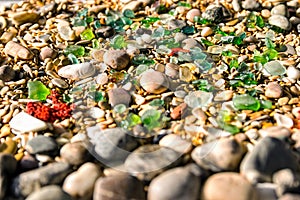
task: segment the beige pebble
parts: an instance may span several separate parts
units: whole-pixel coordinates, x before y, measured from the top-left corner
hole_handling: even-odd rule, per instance
[[[25,47],[18,43],[11,41],[5,45],[4,52],[9,55],[13,57],[19,57],[21,59],[28,60],[33,58],[33,54]]]
[[[204,27],[201,32],[201,36],[204,37],[206,37],[213,34],[213,32],[212,28],[208,27]]]
[[[197,16],[200,16],[201,14],[200,10],[198,9],[192,9],[188,11],[186,15],[186,19],[192,22],[194,22],[194,18]]]
[[[264,18],[269,18],[271,16],[271,12],[267,9],[263,9],[261,12],[261,16]]]

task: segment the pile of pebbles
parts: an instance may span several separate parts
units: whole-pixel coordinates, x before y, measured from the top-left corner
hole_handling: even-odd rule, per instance
[[[268,199],[293,200],[300,199],[300,84],[300,36],[300,12],[298,0],[213,0],[184,1],[162,0],[158,1],[140,0],[107,1],[99,0],[78,1],[74,0],[28,0],[0,7],[0,183],[0,200],[64,200],[73,199],[90,200],[140,199],[159,200],[174,199],[235,200],[263,200]],[[40,101],[30,98],[27,84],[31,81],[40,81],[48,88],[61,94],[67,102],[74,105],[73,115],[66,119],[50,122],[39,119],[25,112],[27,103]],[[40,102],[47,105],[52,103],[48,100]]]

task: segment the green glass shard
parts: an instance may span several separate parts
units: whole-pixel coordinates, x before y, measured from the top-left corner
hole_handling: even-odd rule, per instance
[[[123,16],[124,16],[128,18],[134,18],[135,16],[134,12],[132,10],[126,9],[125,11],[124,9]]]
[[[30,99],[40,100],[42,101],[46,100],[47,97],[50,93],[50,89],[47,88],[42,82],[38,81],[29,81],[27,84],[28,90],[28,94]]]
[[[71,53],[74,55],[78,57],[79,56],[83,56],[85,53],[85,48],[79,45],[70,45],[68,46],[64,49],[65,56],[66,55],[67,55]]]
[[[71,62],[73,64],[78,64],[79,62],[79,61],[75,55],[71,53],[69,53],[67,57],[68,57],[68,58]]]
[[[118,35],[114,37],[111,41],[110,46],[111,46],[115,49],[122,49],[127,47],[127,42],[125,40],[124,36],[120,35]]]
[[[164,101],[160,99],[156,99],[152,100],[149,104],[151,106],[163,106],[164,105]]]
[[[256,99],[248,94],[245,94],[241,95],[237,95],[234,97],[233,98],[233,103],[234,107],[240,110],[252,110],[256,111],[259,110],[260,106],[260,102]]]
[[[95,38],[95,36],[92,30],[91,29],[87,29],[83,31],[80,35],[80,36],[82,40],[91,40]]]
[[[182,28],[182,31],[183,33],[188,35],[193,34],[196,32],[195,29],[195,27],[193,26],[186,26]]]
[[[119,104],[115,105],[113,109],[116,113],[120,113],[120,114],[125,112],[126,110],[126,105],[122,104]]]

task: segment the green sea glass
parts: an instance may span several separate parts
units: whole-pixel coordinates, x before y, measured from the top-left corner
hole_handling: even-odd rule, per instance
[[[38,81],[31,81],[27,83],[29,98],[32,99],[44,101],[50,93],[50,89],[47,88],[42,82]]]
[[[236,95],[233,99],[233,103],[234,107],[240,110],[251,110],[255,111],[259,110],[260,106],[260,102],[256,99],[248,94],[244,94],[242,95]]]
[[[65,54],[67,55],[71,53],[74,55],[78,57],[79,56],[83,56],[85,53],[85,48],[79,45],[70,45],[66,47],[64,51]]]

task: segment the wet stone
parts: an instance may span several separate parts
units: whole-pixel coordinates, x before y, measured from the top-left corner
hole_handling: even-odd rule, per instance
[[[109,103],[114,107],[115,105],[122,104],[126,105],[128,107],[130,103],[131,99],[131,96],[128,91],[122,88],[116,88],[108,91],[108,93]]]
[[[14,69],[10,66],[6,65],[2,66],[0,68],[0,80],[4,81],[4,82],[13,80],[14,79],[16,74]]]
[[[130,175],[125,174],[123,175],[115,175],[104,177],[102,177],[98,178],[97,183],[96,181],[93,197],[94,200],[106,200],[127,199],[134,199],[145,200],[146,196],[143,183]]]
[[[283,92],[281,86],[276,82],[273,82],[269,83],[266,87],[265,92],[265,96],[269,98],[279,98],[281,97]]]
[[[233,139],[225,138],[219,140],[210,142],[197,147],[192,151],[192,159],[201,167],[205,169],[210,170],[215,172],[226,171],[233,171],[238,169],[240,161],[241,161],[245,153],[245,149],[243,145],[239,143]]]
[[[5,45],[4,52],[9,55],[15,58],[16,57],[21,58],[19,59],[29,60],[33,58],[33,54],[25,47],[18,43],[11,41]]]
[[[36,137],[35,137],[28,141],[27,145],[26,146],[26,151],[31,154],[40,154],[54,156],[58,153],[58,146],[54,139],[50,137],[40,135]]]
[[[279,15],[273,15],[268,19],[270,20],[268,20],[270,24],[278,27],[284,30],[289,30],[291,27],[291,25],[289,21],[285,16]]]
[[[123,50],[108,50],[110,51],[105,52],[103,56],[103,61],[112,68],[117,70],[121,70],[127,67],[128,63],[129,63],[130,59],[129,55]]]
[[[241,164],[240,169],[241,173],[252,183],[271,181],[272,175],[281,169],[290,169],[293,171],[298,171],[299,167],[293,154],[291,150],[287,148],[287,145],[282,141],[278,139],[270,137],[263,138],[255,145],[253,150],[246,155]],[[275,157],[277,159],[268,159]]]
[[[48,186],[42,187],[42,188],[34,192],[27,197],[26,200],[42,200],[40,199],[47,200],[54,200],[52,199],[59,200],[72,200],[72,197],[65,192],[60,186],[56,185],[50,185]]]
[[[75,80],[83,79],[91,76],[95,74],[96,69],[95,68],[91,63],[87,62],[84,63],[69,65],[63,67],[58,70],[58,75],[59,75],[64,78]]]
[[[162,73],[157,71],[149,70],[143,73],[142,74],[140,80],[140,84],[144,90],[145,90],[150,93],[159,94],[165,91],[169,88],[169,83],[165,75],[165,74]]]
[[[11,186],[11,189],[14,195],[19,196],[23,196],[25,197],[44,186],[54,184],[60,184],[71,170],[69,164],[60,162],[56,162],[56,163],[49,164],[43,167],[26,172],[22,173],[13,179],[13,182]]]
[[[80,142],[76,142],[72,143],[68,143],[63,146],[60,150],[60,155],[62,159],[71,165],[73,165],[77,166],[83,164],[83,163],[88,161],[91,157],[91,156],[84,143]]]
[[[252,185],[242,176],[238,173],[230,172],[226,172],[222,173],[218,173],[209,177],[205,183],[203,187],[202,198],[200,199],[215,200],[219,199],[226,200],[256,200],[256,192]],[[238,191],[238,196],[237,194]]]
[[[149,186],[148,193],[148,200],[156,200],[177,199],[184,199],[195,200],[199,198],[200,184],[200,179],[191,172],[188,168],[184,167],[180,167],[168,170],[152,180]]]
[[[95,164],[89,162],[84,164],[76,171],[67,176],[63,184],[63,190],[73,197],[75,198],[84,200],[85,199],[89,199],[93,196],[94,186],[97,179],[101,174],[99,167]]]
[[[180,158],[182,154],[175,151],[171,149],[166,147],[162,147],[158,145],[144,145],[133,151],[127,158],[125,162],[125,167],[128,172],[136,177],[141,180],[150,180],[158,174],[166,169],[179,164]]]

